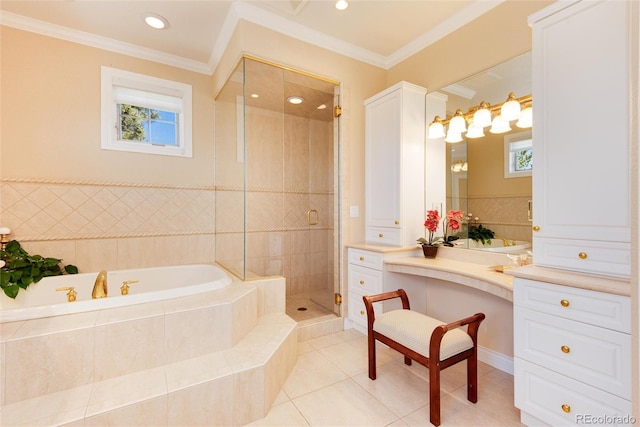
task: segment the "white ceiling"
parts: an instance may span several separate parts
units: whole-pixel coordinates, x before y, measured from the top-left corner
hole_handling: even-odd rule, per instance
[[[351,0],[348,10],[341,12],[335,9],[333,0],[157,0],[147,1],[127,0],[1,0],[0,5],[0,23],[9,26],[136,56],[208,74],[213,72],[238,21],[243,19],[382,68],[389,68],[493,8],[506,0]],[[142,17],[143,12],[154,12],[169,20],[169,29],[155,30],[144,25]]]

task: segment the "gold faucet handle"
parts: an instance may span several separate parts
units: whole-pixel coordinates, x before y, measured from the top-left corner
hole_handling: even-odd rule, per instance
[[[129,285],[140,282],[137,280],[129,280],[127,281],[123,281],[120,289],[122,295],[127,295],[129,292]]]
[[[68,302],[72,302],[76,301],[77,296],[77,292],[75,291],[75,287],[62,287],[60,288],[56,288],[56,291],[68,291],[66,295],[67,295]]]

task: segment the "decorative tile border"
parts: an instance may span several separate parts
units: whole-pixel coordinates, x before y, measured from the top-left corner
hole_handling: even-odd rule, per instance
[[[69,181],[38,179],[2,178],[0,182],[0,223],[12,229],[12,238],[23,241],[85,239],[174,235],[204,234],[215,233],[215,187],[177,186],[116,183],[105,183],[86,181]]]

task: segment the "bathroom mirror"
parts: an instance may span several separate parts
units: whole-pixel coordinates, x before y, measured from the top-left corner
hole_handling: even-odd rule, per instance
[[[510,124],[512,130],[505,133],[495,134],[489,132],[489,128],[484,129],[484,137],[468,138],[463,133],[461,142],[447,144],[447,210],[460,209],[465,219],[470,218],[469,225],[492,230],[494,235],[490,245],[479,240],[467,239],[464,231],[455,246],[498,252],[522,253],[531,250],[531,207],[532,203],[531,162],[525,167],[525,173],[513,173],[513,164],[509,170],[509,159],[514,157],[510,147],[526,147],[531,141],[531,128],[519,128],[514,120]],[[484,101],[496,105],[505,102],[510,92],[518,98],[531,94],[531,56],[529,52],[443,88],[438,91],[447,94],[447,117],[453,116],[458,108],[466,113],[471,107],[477,106]],[[525,153],[531,155],[531,149]]]

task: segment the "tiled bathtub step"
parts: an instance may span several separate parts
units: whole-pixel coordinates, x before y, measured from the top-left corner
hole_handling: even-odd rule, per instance
[[[181,425],[242,425],[265,416],[293,367],[297,357],[297,338],[296,323],[282,312],[262,316],[254,328],[232,348],[161,366],[25,400],[0,408],[1,425]]]

